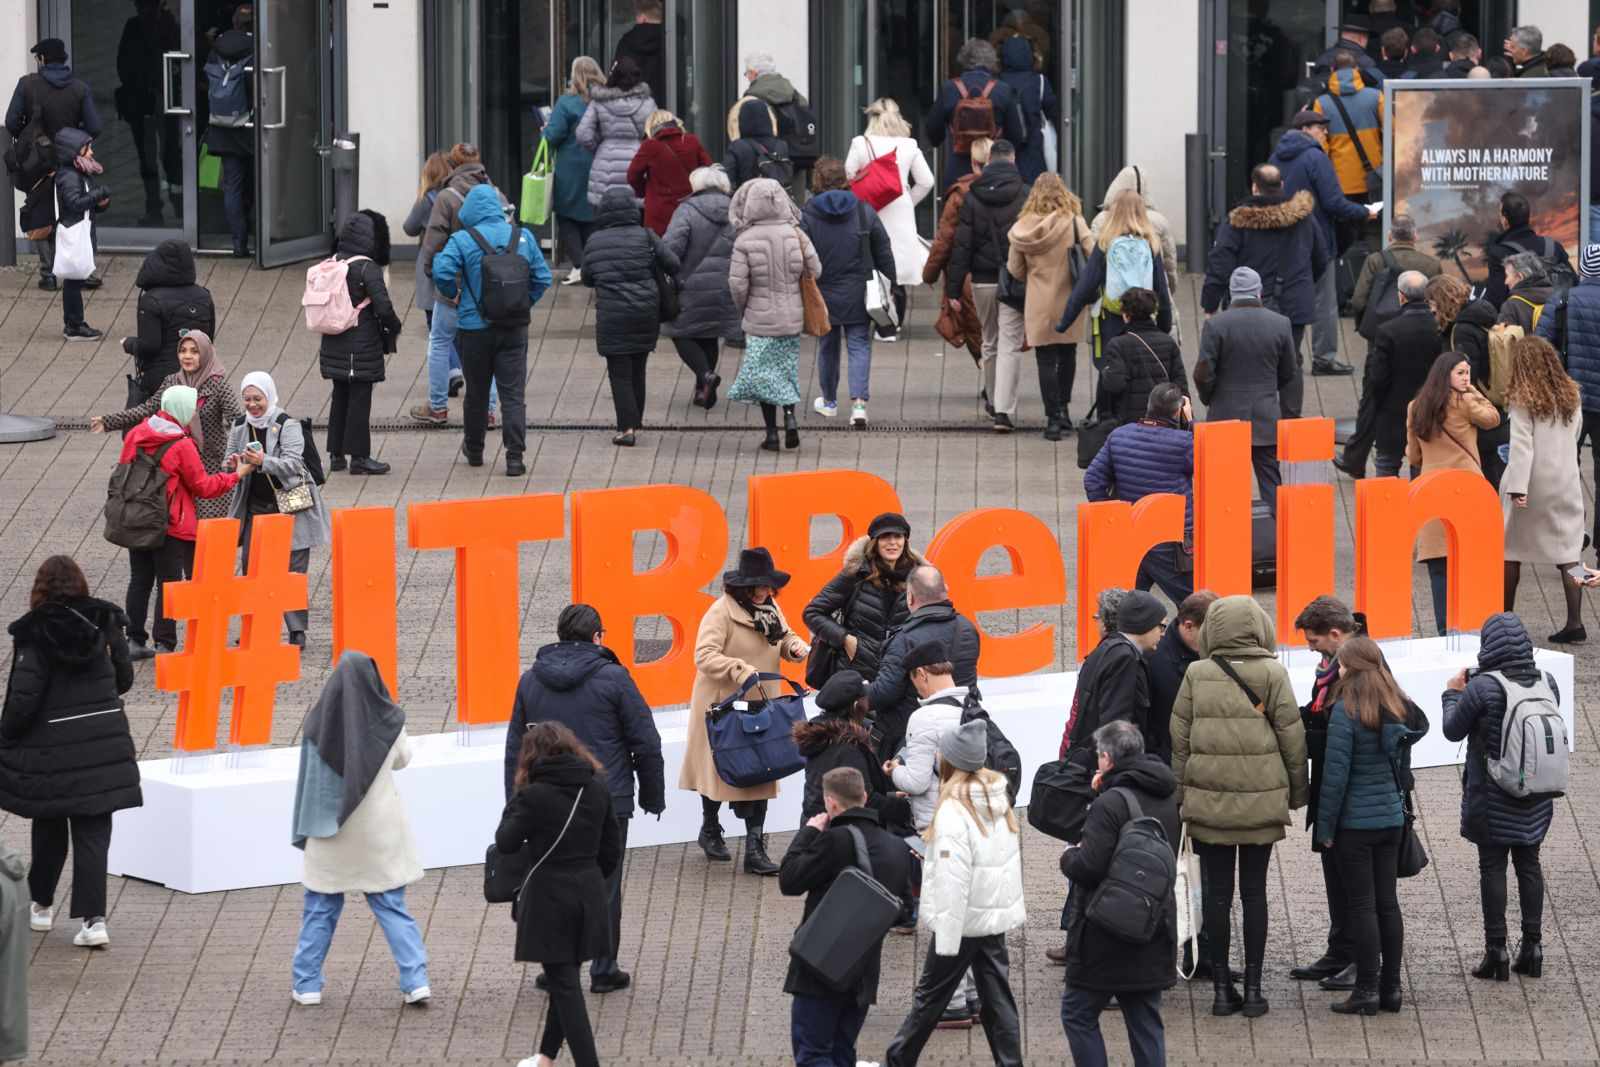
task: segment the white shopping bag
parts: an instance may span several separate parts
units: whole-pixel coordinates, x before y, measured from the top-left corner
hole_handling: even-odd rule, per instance
[[[873,271],[866,283],[866,307],[869,318],[876,326],[886,329],[894,328],[899,325],[893,298],[890,280],[880,273]]]
[[[1178,974],[1185,979],[1192,978],[1199,961],[1198,936],[1202,919],[1201,881],[1198,862],[1185,824],[1180,833],[1180,843],[1177,858],[1174,892],[1176,906],[1178,963]],[[1182,960],[1186,944],[1190,946],[1191,967],[1186,975],[1183,970]]]
[[[55,255],[52,272],[59,280],[85,280],[95,271],[94,252],[92,241],[92,212],[85,212],[80,222],[67,226],[57,224],[55,235]],[[60,219],[60,203],[57,195],[56,204],[56,218]]]

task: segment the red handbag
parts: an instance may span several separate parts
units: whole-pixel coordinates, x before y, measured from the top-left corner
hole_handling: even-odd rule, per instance
[[[858,199],[879,211],[904,193],[896,151],[881,157],[875,155],[869,136],[862,139],[869,151],[870,161],[851,184],[852,191]]]

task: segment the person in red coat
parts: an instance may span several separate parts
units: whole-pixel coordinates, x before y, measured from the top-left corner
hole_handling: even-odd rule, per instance
[[[710,166],[712,161],[697,137],[686,131],[680,121],[669,111],[657,110],[646,120],[645,137],[628,168],[627,179],[635,194],[644,200],[644,225],[660,236],[664,236],[676,207],[691,194],[690,173],[697,168]]]
[[[196,390],[186,386],[169,386],[161,395],[161,411],[131,428],[124,438],[119,463],[130,463],[140,451],[153,454],[168,445],[159,458],[160,468],[167,473],[168,522],[165,541],[160,548],[130,550],[131,578],[126,608],[130,619],[142,628],[145,619],[150,580],[138,581],[140,573],[153,574],[158,583],[183,580],[192,572],[198,519],[195,498],[212,498],[231,492],[241,475],[253,472],[260,464],[251,451],[238,456],[238,472],[207,473],[187,426],[195,414],[198,401]],[[161,588],[157,585],[154,617],[150,630],[155,649],[138,644],[130,650],[132,659],[147,659],[159,652],[176,650],[176,622],[163,616]]]

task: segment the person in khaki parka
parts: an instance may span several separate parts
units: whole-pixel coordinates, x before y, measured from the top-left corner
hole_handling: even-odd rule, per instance
[[[1276,657],[1275,628],[1265,611],[1248,595],[1219,598],[1207,613],[1199,634],[1200,659],[1189,665],[1171,713],[1172,765],[1179,784],[1180,809],[1202,866],[1203,924],[1211,947],[1214,989],[1213,1015],[1261,1016],[1269,1009],[1260,991],[1267,929],[1266,878],[1273,843],[1284,838],[1291,812],[1308,802],[1307,763],[1304,729],[1287,671]],[[1237,856],[1245,948],[1244,996],[1234,988],[1229,968],[1229,925]]]

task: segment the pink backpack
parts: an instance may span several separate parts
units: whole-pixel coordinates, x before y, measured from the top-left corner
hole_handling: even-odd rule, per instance
[[[307,328],[320,334],[335,335],[344,333],[357,324],[361,311],[371,303],[370,299],[365,299],[358,305],[352,305],[347,284],[347,276],[350,264],[370,257],[357,255],[344,260],[332,257],[317,263],[307,270],[302,300]]]

